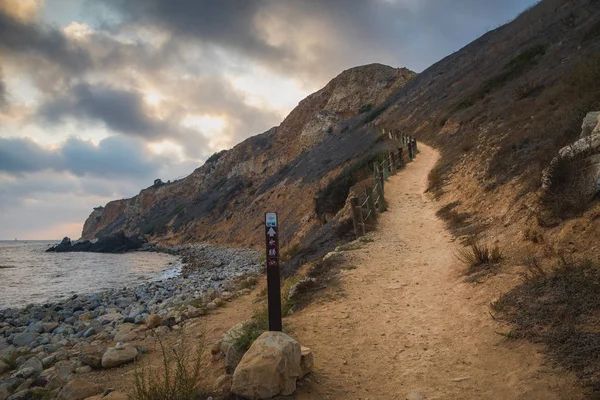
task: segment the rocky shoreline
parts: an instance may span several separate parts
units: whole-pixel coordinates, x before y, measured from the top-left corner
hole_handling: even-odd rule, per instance
[[[184,266],[178,276],[160,281],[148,282],[130,288],[114,289],[94,294],[73,296],[56,302],[17,308],[0,309],[0,400],[27,398],[14,396],[20,393],[30,395],[35,388],[58,392],[79,374],[88,373],[97,368],[112,368],[134,360],[142,350],[123,343],[130,342],[137,332],[152,329],[167,331],[177,328],[187,320],[199,317],[215,309],[231,298],[250,290],[243,288],[254,284],[262,267],[259,253],[251,250],[217,247],[201,244],[170,247],[150,247],[145,250],[164,252],[181,257]],[[104,349],[96,354],[87,354],[81,350],[90,346]]]

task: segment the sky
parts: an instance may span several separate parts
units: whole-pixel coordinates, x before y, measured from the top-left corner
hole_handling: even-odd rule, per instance
[[[376,62],[419,72],[488,31],[508,22],[536,1],[528,0],[259,0],[0,0],[0,239],[57,239],[67,236],[79,238],[83,223],[93,208],[112,200],[133,196],[159,178],[165,181],[183,177],[201,165],[210,155],[279,124],[298,102],[347,68]]]

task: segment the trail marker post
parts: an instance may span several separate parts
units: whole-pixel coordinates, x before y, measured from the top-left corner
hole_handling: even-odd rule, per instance
[[[266,254],[267,279],[268,299],[268,305],[269,331],[282,331],[281,295],[280,282],[279,251],[278,218],[276,213],[271,212],[265,214]]]

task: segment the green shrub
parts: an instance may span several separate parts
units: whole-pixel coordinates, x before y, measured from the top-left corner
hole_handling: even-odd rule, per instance
[[[259,336],[263,333],[269,330],[269,326],[268,311],[266,307],[255,309],[254,313],[251,319],[246,323],[237,332],[233,339],[233,344],[241,353],[245,353]]]

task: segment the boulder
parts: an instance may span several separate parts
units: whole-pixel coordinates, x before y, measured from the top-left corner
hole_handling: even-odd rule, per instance
[[[19,333],[14,336],[12,341],[13,345],[17,347],[26,346],[32,343],[36,340],[38,336],[36,333],[30,332],[22,332],[24,333]]]
[[[214,384],[213,387],[213,391],[223,393],[227,393],[231,389],[232,379],[232,375],[227,374],[223,374],[216,379]]]
[[[11,368],[6,362],[5,362],[1,359],[0,360],[0,375],[12,369]]]
[[[102,357],[100,354],[92,353],[83,353],[85,354],[80,354],[79,359],[80,360],[82,364],[89,366],[95,369],[99,369],[102,368]]]
[[[113,368],[134,361],[138,355],[138,352],[136,348],[131,346],[125,346],[121,350],[114,347],[109,347],[102,357],[102,368]]]
[[[574,181],[576,190],[582,193],[573,193],[574,196],[585,196],[591,200],[596,194],[600,192],[600,112],[592,112],[587,115],[583,121],[581,138],[572,143],[562,148],[542,173],[542,189],[545,191],[551,191],[555,190],[555,184],[567,179],[576,179],[579,181]],[[567,170],[568,175],[564,176],[565,165],[571,165],[578,173],[576,177],[569,176],[572,174]]]
[[[23,371],[23,375],[27,374],[27,377],[36,376],[40,374],[44,370],[43,363],[36,357],[31,357],[20,367],[19,372]]]
[[[242,358],[233,375],[233,380],[231,392],[248,399],[267,399],[279,395],[291,395],[296,389],[296,380],[300,377],[301,345],[283,332],[265,332],[256,340]]]
[[[10,395],[10,393],[7,387],[3,386],[0,386],[0,400],[6,400]]]
[[[299,378],[301,379],[311,372],[314,366],[314,360],[312,352],[310,348],[301,345],[301,355],[300,368],[301,372]]]
[[[83,400],[87,398],[98,394],[103,392],[103,388],[99,385],[94,383],[85,381],[80,379],[74,379],[66,384],[59,393],[57,398],[60,400]]]

